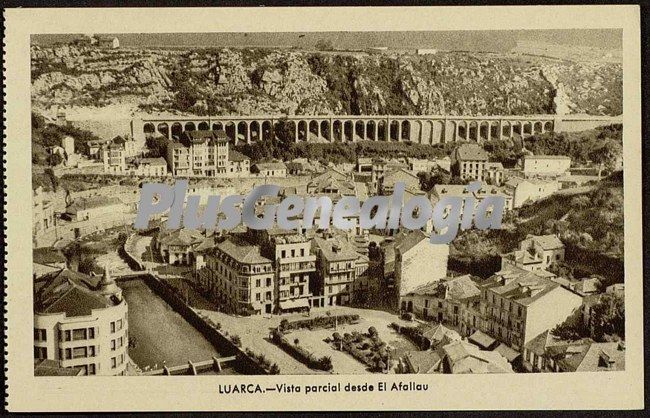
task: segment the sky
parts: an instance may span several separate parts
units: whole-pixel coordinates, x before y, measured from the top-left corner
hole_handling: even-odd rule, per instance
[[[119,37],[121,46],[130,47],[179,47],[183,46],[202,47],[244,47],[248,46],[265,47],[296,47],[304,49],[312,49],[319,40],[330,40],[336,49],[361,49],[370,47],[409,48],[432,48],[444,50],[456,50],[506,52],[515,47],[518,40],[531,41],[538,41],[555,44],[596,47],[604,49],[622,49],[622,29],[564,29],[562,30],[506,30],[484,31],[432,31],[358,32],[285,32],[263,33],[259,32],[217,33],[108,34]],[[68,41],[80,35],[33,35],[32,42],[42,45]]]

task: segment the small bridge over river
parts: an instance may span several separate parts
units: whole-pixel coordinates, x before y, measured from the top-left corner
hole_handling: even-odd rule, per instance
[[[432,115],[307,115],[283,116],[279,115],[235,116],[191,116],[149,117],[131,120],[131,134],[134,139],[143,141],[147,136],[162,135],[171,140],[186,131],[224,129],[230,138],[234,138],[235,143],[271,140],[280,129],[289,133],[295,142],[330,142],[391,141],[397,142],[408,141],[421,144],[434,144],[459,141],[473,141],[478,142],[508,138],[518,135],[523,137],[551,131],[560,132],[579,131],[616,123],[622,123],[622,116],[561,115],[542,114],[536,115],[478,116]]]

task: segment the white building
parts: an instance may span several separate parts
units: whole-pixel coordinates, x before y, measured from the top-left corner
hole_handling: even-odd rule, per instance
[[[48,360],[59,369],[74,369],[86,375],[125,375],[128,360],[128,308],[120,289],[106,272],[102,278],[88,276],[65,269],[45,276],[35,282],[34,315],[34,360]]]
[[[521,164],[523,173],[525,177],[554,177],[561,176],[567,173],[571,165],[571,158],[566,156],[540,155],[526,155],[522,157]]]
[[[560,183],[556,180],[548,180],[533,178],[523,179],[525,178],[511,177],[505,184],[505,188],[513,198],[513,207],[518,208],[526,204],[530,204],[547,197],[558,191],[560,188]]]

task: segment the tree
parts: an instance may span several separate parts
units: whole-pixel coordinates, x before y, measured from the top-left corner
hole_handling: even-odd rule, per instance
[[[325,371],[331,370],[333,366],[331,357],[327,356],[324,356],[319,359],[319,367],[323,370],[327,370]]]
[[[235,334],[230,337],[230,341],[238,347],[241,347],[241,338],[237,335]]]
[[[624,299],[620,296],[616,294],[603,294],[599,302],[592,307],[591,316],[592,338],[596,341],[607,341],[613,339],[625,339],[625,310]]]
[[[298,338],[295,338],[294,340],[294,344],[297,345],[299,345],[299,341],[300,342]]]
[[[85,256],[79,261],[78,266],[78,270],[79,272],[84,274],[88,274],[88,275],[92,273],[95,266],[94,259],[88,256]]]
[[[335,49],[331,40],[322,39],[318,41],[317,41],[315,45],[316,49],[322,51],[332,51]]]
[[[378,333],[375,327],[374,326],[370,326],[368,329],[368,334],[372,337],[374,337],[378,335]]]
[[[272,375],[279,375],[280,373],[280,369],[277,363],[273,363],[270,368],[268,372]]]

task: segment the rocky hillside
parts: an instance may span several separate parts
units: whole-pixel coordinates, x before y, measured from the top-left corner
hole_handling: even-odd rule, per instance
[[[510,54],[445,52],[424,56],[404,54],[378,54],[259,49],[211,49],[177,50],[130,49],[112,50],[70,45],[59,45],[52,47],[32,47],[32,98],[35,109],[47,114],[59,107],[97,108],[116,107],[128,112],[138,111],[211,114],[330,114],[341,113],[364,114],[463,114],[467,115],[557,113],[621,114],[622,110],[622,67],[615,63],[577,62]]]

